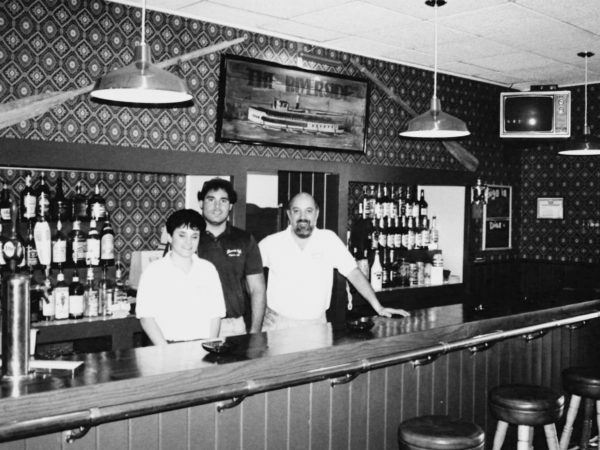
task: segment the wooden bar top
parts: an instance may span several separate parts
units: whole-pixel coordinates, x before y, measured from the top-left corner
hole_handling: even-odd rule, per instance
[[[232,347],[228,354],[208,354],[199,342],[188,342],[159,347],[148,347],[81,355],[71,358],[85,362],[82,370],[71,376],[36,375],[29,379],[17,382],[2,381],[0,395],[0,440],[10,440],[83,426],[89,426],[130,417],[206,403],[224,401],[270,390],[331,378],[351,376],[376,368],[409,361],[419,361],[447,352],[487,342],[521,335],[532,338],[545,329],[592,320],[600,316],[600,300],[589,300],[573,303],[573,296],[549,299],[544,302],[527,301],[495,311],[474,311],[459,304],[416,310],[407,318],[375,318],[375,326],[367,332],[355,332],[327,325],[227,338]]]

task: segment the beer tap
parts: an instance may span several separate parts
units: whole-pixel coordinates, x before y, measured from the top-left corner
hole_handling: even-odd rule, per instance
[[[31,375],[29,367],[30,327],[30,279],[29,275],[18,273],[17,269],[24,256],[24,247],[18,233],[17,224],[18,213],[16,203],[14,201],[11,207],[11,230],[9,238],[2,245],[3,256],[11,271],[2,279],[2,296],[1,300],[2,310],[2,379],[10,381],[17,381]]]

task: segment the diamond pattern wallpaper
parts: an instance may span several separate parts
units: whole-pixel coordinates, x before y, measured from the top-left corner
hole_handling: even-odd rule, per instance
[[[103,105],[92,102],[87,95],[78,96],[40,116],[0,129],[0,138],[25,139],[139,148],[149,151],[174,151],[285,159],[298,159],[461,171],[465,169],[437,142],[399,138],[398,132],[405,127],[408,115],[379,88],[372,86],[369,107],[367,150],[365,154],[345,153],[215,142],[215,129],[219,82],[220,53],[212,54],[169,68],[186,79],[193,96],[194,106],[184,109],[134,108]],[[480,160],[477,175],[487,183],[513,186],[514,212],[513,251],[484,252],[487,260],[519,258],[598,262],[597,231],[590,219],[597,216],[597,171],[594,165],[556,157],[554,144],[524,145],[501,141],[498,136],[499,93],[505,88],[443,74],[438,75],[438,93],[445,111],[466,121],[473,135],[459,142]],[[105,71],[126,65],[132,61],[134,44],[140,40],[141,9],[99,0],[4,0],[0,5],[0,98],[2,104],[33,95],[61,91],[66,92],[93,84]],[[342,67],[334,68],[316,63],[306,63],[305,68],[361,76],[350,60],[355,58],[417,111],[427,110],[432,92],[432,72],[321,48],[215,24],[148,11],[145,36],[155,63],[220,42],[245,36],[246,41],[229,48],[225,52],[295,66],[299,51],[309,51],[342,60]],[[545,191],[565,198],[565,221],[536,221],[534,200]],[[130,234],[144,240],[150,212],[139,213],[140,223],[131,222]],[[582,90],[574,89],[573,129],[581,134],[577,124],[582,116]],[[148,195],[149,211],[163,208],[152,195]],[[161,194],[169,191],[155,176],[152,183]],[[146,175],[113,173],[118,179],[133,178]],[[591,96],[591,111],[598,107],[597,93]],[[169,183],[179,189],[179,179],[175,175]],[[2,161],[0,149],[0,166],[11,166],[10,161]],[[593,132],[597,112],[591,124]]]

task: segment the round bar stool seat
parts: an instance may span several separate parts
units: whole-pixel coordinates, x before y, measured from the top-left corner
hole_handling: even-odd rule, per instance
[[[564,397],[548,388],[535,385],[523,385],[515,384],[495,387],[489,392],[489,405],[492,414],[498,421],[493,447],[494,450],[499,450],[503,444],[508,424],[518,425],[518,449],[530,449],[533,438],[533,426],[543,425],[549,450],[558,450],[558,441],[555,424],[562,416],[564,405]]]
[[[401,423],[398,428],[398,441],[400,450],[483,450],[485,442],[485,435],[483,429],[476,424],[442,415],[429,415],[412,418]]]
[[[569,446],[574,424],[582,398],[584,401],[584,414],[580,439],[579,442],[579,448],[585,450],[588,446],[591,435],[594,407],[596,408],[597,421],[600,430],[600,367],[570,367],[563,371],[562,376],[563,386],[566,393],[571,395],[565,425],[562,432],[560,440],[560,448],[566,450]]]

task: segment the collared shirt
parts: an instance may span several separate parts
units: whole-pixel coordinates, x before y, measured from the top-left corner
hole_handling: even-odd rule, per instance
[[[348,276],[357,266],[355,260],[337,235],[332,231],[315,228],[307,241],[306,247],[301,249],[292,236],[293,230],[289,226],[286,230],[267,236],[259,244],[264,266],[269,268],[267,291],[267,305],[277,313],[292,319],[311,320],[320,318],[329,307],[333,282],[333,268],[337,269],[343,276]]]
[[[165,257],[153,262],[145,269],[140,278],[136,302],[136,314],[138,318],[150,317],[155,319],[166,340],[171,341],[178,341],[209,338],[210,324],[213,319],[223,317],[225,313],[225,304],[218,274],[213,264],[194,255],[191,268],[187,273],[173,263],[170,251]]]
[[[261,256],[256,242],[251,234],[239,228],[227,224],[225,231],[216,237],[208,231],[202,233],[198,249],[198,255],[214,264],[219,274],[225,298],[228,319],[243,316],[246,311],[247,300],[246,275],[262,274],[263,268]]]

